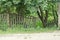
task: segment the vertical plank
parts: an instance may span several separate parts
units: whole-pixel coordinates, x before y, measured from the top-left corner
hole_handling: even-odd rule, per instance
[[[8,26],[10,26],[9,21],[9,14],[7,14],[7,22]]]
[[[58,3],[58,13],[57,11],[58,15],[58,29],[60,29],[60,3]]]

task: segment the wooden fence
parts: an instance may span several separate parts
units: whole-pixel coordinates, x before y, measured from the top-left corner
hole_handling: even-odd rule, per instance
[[[31,27],[35,27],[36,25],[36,17],[31,16],[27,16],[26,18],[26,16],[22,16],[18,14],[0,14],[0,26],[5,26],[14,27],[21,26],[26,28]]]

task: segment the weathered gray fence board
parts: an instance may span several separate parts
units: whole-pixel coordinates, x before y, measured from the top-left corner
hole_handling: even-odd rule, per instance
[[[35,26],[36,22],[36,18],[34,17],[29,17],[31,16],[25,17],[20,16],[22,15],[14,14],[0,14],[0,24],[2,24],[2,21],[4,25],[6,23],[8,25],[11,27],[12,26],[23,25],[25,27],[26,26],[27,27],[31,26]],[[5,22],[5,23],[4,23],[4,22]]]

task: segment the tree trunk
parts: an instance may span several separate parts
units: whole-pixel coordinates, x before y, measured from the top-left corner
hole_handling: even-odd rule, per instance
[[[45,10],[45,17],[43,11],[39,5],[39,7],[37,11],[38,16],[42,22],[44,29],[47,25],[47,24],[48,12],[49,11]]]

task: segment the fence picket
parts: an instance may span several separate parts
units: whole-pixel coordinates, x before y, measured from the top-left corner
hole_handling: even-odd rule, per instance
[[[29,27],[27,26],[33,26],[34,25],[35,27],[36,19],[36,18],[28,16],[29,17],[22,17],[21,15],[15,14],[8,14],[4,13],[6,14],[0,14],[0,23],[2,21],[7,23],[8,25],[12,26],[15,25],[13,26],[21,25]],[[3,24],[4,24],[4,23],[3,22]],[[32,24],[31,25],[31,23],[32,23]]]

